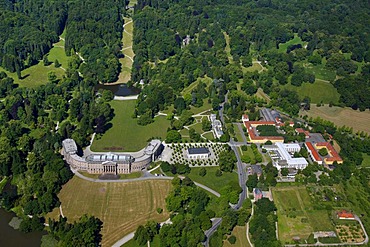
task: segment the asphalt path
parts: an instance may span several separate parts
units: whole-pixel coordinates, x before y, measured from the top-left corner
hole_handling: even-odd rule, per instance
[[[221,223],[222,222],[222,218],[214,218],[212,222],[212,227],[209,229],[205,231],[206,240],[203,244],[206,246],[209,246],[209,240],[211,236],[217,229]]]

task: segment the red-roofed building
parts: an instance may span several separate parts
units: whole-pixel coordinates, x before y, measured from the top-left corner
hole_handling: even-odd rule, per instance
[[[305,142],[305,146],[308,152],[308,153],[313,161],[316,162],[321,165],[323,164],[323,161],[321,157],[315,148],[312,144],[311,142]]]
[[[316,143],[315,146],[318,149],[326,148],[330,157],[324,158],[325,163],[329,165],[333,164],[335,162],[339,163],[337,164],[342,164],[343,162],[342,158],[341,158],[332,145],[328,142],[319,142],[321,143]]]
[[[294,122],[290,121],[289,124],[290,127],[294,127]]]
[[[270,141],[274,143],[277,142],[284,142],[284,138],[281,136],[260,136],[256,134],[254,128],[260,125],[274,125],[275,127],[275,122],[271,121],[249,121],[248,116],[245,115],[244,114],[242,119],[245,126],[248,132],[250,142],[255,143],[264,143],[268,141]]]
[[[337,214],[338,219],[354,220],[355,218],[354,214],[351,213],[345,210],[340,210],[342,211],[338,211]]]
[[[305,135],[305,138],[309,138],[310,136],[310,132],[305,130],[301,128],[296,128],[295,131],[296,133],[301,134],[301,133]]]

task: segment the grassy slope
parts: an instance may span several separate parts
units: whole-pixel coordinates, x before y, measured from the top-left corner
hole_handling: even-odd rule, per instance
[[[250,246],[246,237],[246,226],[237,226],[233,228],[232,235],[236,236],[236,240],[235,244],[230,244],[230,242],[226,240],[223,243],[223,247],[248,247]]]
[[[58,196],[61,202],[63,213],[69,221],[73,222],[86,213],[97,217],[103,221],[102,238],[102,246],[110,246],[125,235],[135,230],[139,224],[144,224],[149,220],[154,220],[160,222],[165,220],[170,216],[165,208],[165,198],[169,193],[171,186],[171,181],[144,181],[129,183],[94,183],[75,177],[63,186]],[[59,217],[59,209],[56,209],[48,215],[54,219]],[[155,211],[158,207],[163,208],[164,212],[160,215]]]
[[[320,117],[326,120],[333,122],[336,126],[341,126],[346,125],[344,126],[352,127],[355,132],[359,131],[363,131],[369,133],[370,133],[370,111],[368,110],[363,112],[357,111],[347,107],[346,108],[336,107],[335,106],[331,107],[327,105],[319,107],[311,103],[311,109],[308,111],[300,112],[300,115],[308,115],[308,117],[314,117],[312,118]]]
[[[291,90],[297,91],[297,92],[302,99],[307,96],[310,97],[312,103],[320,103],[322,102],[327,104],[331,102],[336,103],[338,103],[339,99],[339,94],[336,89],[331,83],[320,80],[316,80],[313,84],[307,83],[303,83],[300,87],[296,87],[289,84],[288,83],[285,87]]]
[[[237,173],[233,172],[232,173],[224,172],[222,176],[218,178],[215,174],[219,167],[208,167],[206,168],[207,174],[203,177],[202,177],[198,175],[199,171],[201,168],[191,168],[191,173],[187,176],[191,179],[196,182],[198,182],[220,193],[220,189],[226,185],[230,183],[238,183],[238,178]]]
[[[131,100],[129,101],[112,101],[111,105],[114,110],[115,116],[111,122],[113,126],[99,139],[95,139],[92,146],[92,151],[104,151],[106,147],[122,147],[124,151],[137,151],[143,148],[147,145],[147,140],[152,137],[158,137],[165,138],[167,129],[169,127],[170,123],[165,117],[161,116],[155,118],[155,122],[145,126],[141,126],[137,124],[137,120],[131,117],[134,111],[135,104],[135,100]]]
[[[364,167],[370,167],[370,155],[363,153],[363,160],[361,165]]]

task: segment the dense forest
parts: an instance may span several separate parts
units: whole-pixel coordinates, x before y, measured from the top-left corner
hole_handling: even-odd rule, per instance
[[[20,229],[26,232],[43,228],[44,216],[54,208],[60,205],[57,195],[61,188],[73,175],[60,153],[61,141],[66,138],[74,138],[80,147],[88,145],[92,133],[105,131],[108,122],[113,116],[113,112],[108,102],[113,99],[113,94],[109,91],[100,91],[96,93],[93,88],[94,84],[90,84],[78,76],[78,72],[72,66],[67,69],[68,72],[64,78],[33,89],[16,87],[12,78],[7,77],[6,73],[0,72],[0,114],[0,177],[14,186],[14,190],[6,191],[1,194],[1,204],[5,209],[15,211],[19,216],[24,218],[21,224]],[[32,221],[26,215],[33,215]]]
[[[155,115],[156,112],[173,103],[176,99],[184,97],[186,104],[195,106],[205,98],[217,103],[221,100],[214,93],[221,81],[221,92],[236,90],[238,84],[242,82],[242,90],[248,95],[253,95],[259,86],[274,100],[271,104],[280,107],[289,114],[296,115],[303,100],[309,103],[310,99],[302,99],[292,91],[284,88],[287,83],[297,87],[304,83],[315,83],[315,74],[305,69],[305,63],[315,66],[322,66],[336,75],[335,80],[328,82],[333,84],[341,95],[340,100],[344,105],[363,110],[370,107],[368,94],[370,89],[369,79],[370,45],[368,18],[369,20],[368,1],[354,1],[343,0],[335,2],[329,1],[273,1],[269,0],[197,1],[157,1],[139,0],[135,8],[134,23],[134,50],[136,54],[131,78],[136,82],[141,81],[149,85],[138,101],[137,115]],[[179,92],[197,79],[206,76],[218,81],[201,91],[194,89],[190,95],[181,96]],[[252,58],[260,61],[269,70],[258,73],[243,72],[243,69],[252,65]],[[292,39],[296,36],[307,44],[303,48],[301,44],[287,46],[286,52],[278,52],[279,45]],[[245,107],[237,100],[231,108]],[[227,43],[230,47],[230,55],[226,51]],[[147,91],[155,92],[152,96]]]
[[[63,0],[59,1],[43,0],[12,1],[7,0],[0,3],[0,48],[0,65],[5,69],[11,72],[16,72],[21,79],[21,71],[26,68],[38,63],[59,39],[62,33],[66,28],[65,37],[65,51],[68,56],[76,53],[80,55],[79,69],[85,78],[96,82],[115,82],[121,69],[118,59],[122,54],[120,52],[123,27],[123,16],[125,12],[126,1],[122,0],[94,1],[69,1]]]
[[[40,0],[36,1],[32,0],[16,1],[5,0],[0,3],[0,65],[7,70],[11,72],[17,72],[19,79],[21,76],[21,70],[37,63],[50,49],[54,43],[59,40],[59,36],[63,31],[67,16],[67,8],[66,1],[44,1]]]

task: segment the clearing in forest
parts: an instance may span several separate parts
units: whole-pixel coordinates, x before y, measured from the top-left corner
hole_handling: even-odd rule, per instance
[[[120,151],[128,152],[141,150],[148,144],[148,140],[153,137],[165,139],[168,127],[170,126],[170,121],[164,116],[158,116],[154,118],[154,122],[145,126],[138,125],[137,119],[132,117],[135,108],[136,100],[129,100],[127,101],[111,101],[110,103],[114,111],[115,116],[111,121],[112,127],[107,130],[102,136],[96,135],[96,136],[91,147],[92,150],[97,152],[106,151],[113,147],[120,148]]]
[[[162,222],[168,219],[169,214],[166,210],[165,204],[165,200],[171,188],[171,182],[163,180],[149,181],[141,181],[126,183],[96,183],[83,180],[75,176],[63,187],[58,196],[61,202],[62,210],[65,217],[71,222],[78,220],[84,214],[92,215],[99,218],[103,222],[102,235],[102,246],[110,246],[129,233],[135,230],[140,225],[144,224],[149,220],[153,220],[158,222]],[[59,207],[47,216],[58,219],[59,215]],[[157,213],[157,208],[161,208],[164,210],[162,214]]]

